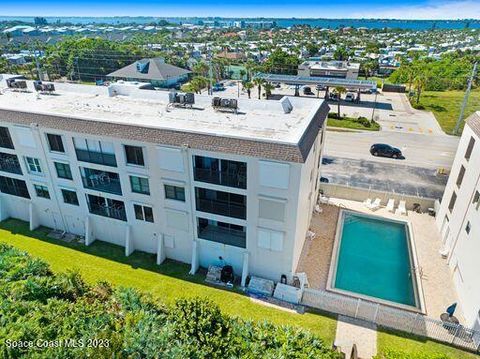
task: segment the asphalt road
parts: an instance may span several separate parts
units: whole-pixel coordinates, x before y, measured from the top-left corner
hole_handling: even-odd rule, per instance
[[[328,179],[330,183],[345,185],[353,187],[378,190],[388,192],[431,198],[441,198],[447,181],[447,176],[437,175],[435,169],[424,168],[406,165],[400,162],[384,163],[373,161],[325,156],[322,163],[322,176]]]
[[[450,168],[452,164],[458,144],[459,138],[457,137],[445,135],[421,134],[389,131],[369,132],[345,132],[327,131],[325,149],[325,156],[354,159],[387,164],[400,165],[404,165],[428,168]],[[370,146],[375,143],[385,143],[400,148],[405,157],[403,160],[395,160],[387,158],[373,157],[369,152]]]

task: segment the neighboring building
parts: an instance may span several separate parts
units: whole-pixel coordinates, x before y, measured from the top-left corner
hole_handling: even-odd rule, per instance
[[[150,59],[143,59],[111,73],[107,75],[108,78],[124,80],[130,81],[149,82],[156,87],[169,88],[178,85],[187,81],[191,71],[170,64],[166,64],[162,58],[154,58]]]
[[[352,63],[345,61],[306,61],[299,65],[298,70],[298,75],[308,77],[327,77],[334,78],[357,79],[358,77],[360,65],[359,63]]]
[[[453,273],[453,277],[466,321],[466,326],[472,326],[480,330],[480,312],[479,262],[478,257],[480,250],[480,112],[476,112],[467,119],[453,164],[451,172],[436,219],[438,227],[440,230],[444,246],[442,253],[446,258]]]
[[[215,57],[220,58],[222,58],[230,60],[235,60],[233,61],[240,60],[245,60],[246,58],[246,56],[244,52],[238,51],[229,51],[225,50],[221,52],[220,52],[215,55]]]
[[[87,246],[96,239],[124,246],[128,256],[134,249],[157,254],[158,264],[167,258],[191,264],[192,272],[212,264],[231,264],[244,284],[247,275],[252,274],[278,281],[283,273],[291,280],[299,259],[317,197],[324,132],[324,124],[329,108],[325,101],[289,97],[293,110],[289,112],[281,101],[239,100],[239,112],[214,110],[211,105],[212,97],[197,95],[193,109],[169,106],[169,93],[165,91],[148,91],[116,83],[108,87],[56,83],[56,96],[6,91],[0,98],[0,220],[11,217],[29,221],[31,230],[41,225],[84,236]]]

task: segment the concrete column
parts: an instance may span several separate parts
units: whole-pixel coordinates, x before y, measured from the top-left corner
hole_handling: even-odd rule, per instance
[[[196,240],[194,240],[192,244],[192,254],[191,269],[189,273],[190,274],[192,275],[196,273],[199,267],[199,255],[198,251],[199,251],[198,245],[198,241]]]
[[[90,245],[95,241],[94,234],[93,224],[91,222],[90,216],[87,216],[85,222],[85,245],[89,246]]]
[[[31,201],[29,204],[29,227],[30,231],[32,231],[36,229],[39,225],[38,224],[38,220],[33,203]]]
[[[125,232],[125,256],[129,256],[134,250],[134,245],[131,234],[131,229],[130,225],[126,225]]]
[[[164,235],[162,234],[160,234],[157,239],[157,255],[156,264],[159,265],[163,262],[166,258],[164,243]]]
[[[243,255],[242,277],[241,280],[241,286],[244,287],[246,286],[246,281],[247,277],[249,274],[249,254],[246,250]]]
[[[2,197],[0,197],[0,221],[3,221],[9,218],[8,210],[4,202],[4,198]]]

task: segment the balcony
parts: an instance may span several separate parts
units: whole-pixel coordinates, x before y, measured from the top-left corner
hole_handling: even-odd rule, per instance
[[[115,167],[117,166],[115,154],[106,153],[102,152],[98,152],[81,149],[76,148],[75,150],[78,161],[93,163],[102,165]]]
[[[84,188],[118,195],[122,195],[122,191],[120,182],[118,174],[114,173],[98,171],[89,169],[84,169],[82,176],[82,180]]]
[[[238,173],[235,173],[224,171],[194,167],[194,177],[195,181],[203,182],[220,185],[237,188],[246,189],[246,175],[242,175]]]
[[[123,203],[121,205],[117,204],[111,206],[107,206],[96,203],[89,203],[89,209],[90,213],[101,216],[120,220],[127,221],[126,211]]]
[[[197,198],[196,199],[196,209],[199,211],[230,217],[241,219],[246,219],[246,206],[242,205],[225,202],[217,200]]]
[[[198,231],[198,237],[202,239],[209,240],[215,242],[242,248],[246,248],[246,233],[242,231],[231,229],[219,227],[210,223],[209,225],[202,227],[199,226]]]
[[[8,177],[0,176],[0,191],[3,193],[12,195],[29,199],[30,197],[25,181]]]
[[[12,173],[22,175],[22,172],[20,164],[16,155],[7,154],[3,153],[0,153],[0,171]]]

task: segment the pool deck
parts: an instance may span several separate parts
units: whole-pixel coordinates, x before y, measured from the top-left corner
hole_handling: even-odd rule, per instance
[[[420,214],[409,211],[407,216],[398,215],[389,212],[383,207],[374,212],[368,209],[360,202],[330,198],[328,204],[321,204],[322,213],[313,215],[310,226],[310,230],[317,234],[313,240],[306,240],[296,272],[306,272],[311,288],[325,290],[326,288],[334,244],[338,217],[341,209],[344,208],[362,213],[393,219],[409,220],[412,228],[419,266],[422,268],[423,274],[421,280],[424,294],[426,314],[430,317],[438,319],[448,306],[458,301],[451,272],[446,262],[439,253],[441,246],[441,239],[433,217],[426,214]],[[460,306],[454,315],[464,324],[463,315]]]

